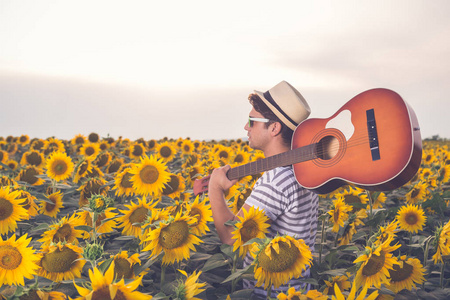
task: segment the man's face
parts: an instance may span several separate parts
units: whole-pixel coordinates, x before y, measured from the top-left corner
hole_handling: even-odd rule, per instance
[[[247,133],[249,144],[251,148],[264,151],[264,147],[268,142],[268,138],[270,137],[268,132],[268,128],[266,128],[266,124],[262,122],[253,121],[253,126],[249,128],[248,121],[244,127]],[[264,118],[264,116],[253,108],[252,109],[249,114],[249,117],[258,118]]]

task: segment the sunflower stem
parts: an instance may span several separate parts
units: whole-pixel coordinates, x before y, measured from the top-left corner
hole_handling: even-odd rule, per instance
[[[321,241],[319,253],[319,265],[321,265],[322,261],[322,257],[323,245],[325,237],[325,219],[323,219],[322,222]]]
[[[166,265],[162,264],[161,267],[161,279],[160,286],[162,290],[163,285],[164,285],[166,269]]]
[[[367,190],[365,190],[366,193],[368,197],[369,201],[369,220],[372,220],[373,216],[373,201],[369,191]],[[369,236],[373,235],[372,234],[372,225],[369,225]],[[370,224],[372,223],[371,221]]]
[[[441,289],[445,288],[444,287],[444,279],[445,265],[445,261],[443,261],[441,265],[440,283]]]
[[[267,299],[271,299],[272,285],[270,285],[269,289],[268,287],[267,295]]]
[[[236,267],[238,254],[236,253],[235,252],[233,259],[232,273],[230,274],[234,274],[236,271]],[[237,282],[237,279],[233,279],[232,282],[231,292],[232,294],[235,290]]]

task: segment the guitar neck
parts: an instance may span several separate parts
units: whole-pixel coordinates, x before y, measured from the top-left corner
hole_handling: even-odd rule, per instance
[[[294,149],[272,156],[249,163],[232,168],[228,171],[227,176],[229,180],[238,179],[247,176],[254,175],[273,169],[277,167],[281,167],[291,165],[305,161],[311,160],[317,158],[316,151],[316,144],[309,145]]]

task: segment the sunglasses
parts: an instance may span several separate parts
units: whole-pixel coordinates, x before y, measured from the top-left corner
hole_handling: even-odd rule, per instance
[[[253,127],[254,122],[261,122],[266,123],[271,121],[273,120],[262,118],[249,117],[248,120],[248,125],[250,128]]]

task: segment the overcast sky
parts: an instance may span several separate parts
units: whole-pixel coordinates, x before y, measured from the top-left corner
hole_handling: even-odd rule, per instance
[[[450,138],[449,114],[450,74],[450,1],[360,1],[147,1],[45,1],[31,1],[0,0],[0,136],[27,134],[31,137],[69,139],[80,133],[86,135],[94,131],[103,136],[150,139],[188,137],[195,139],[239,138],[247,135],[243,128],[250,109],[246,96],[254,90],[265,91],[285,79],[298,89],[310,104],[313,118],[328,118],[354,96],[368,89],[380,87],[395,90],[412,106],[418,117],[423,139],[435,135]]]

